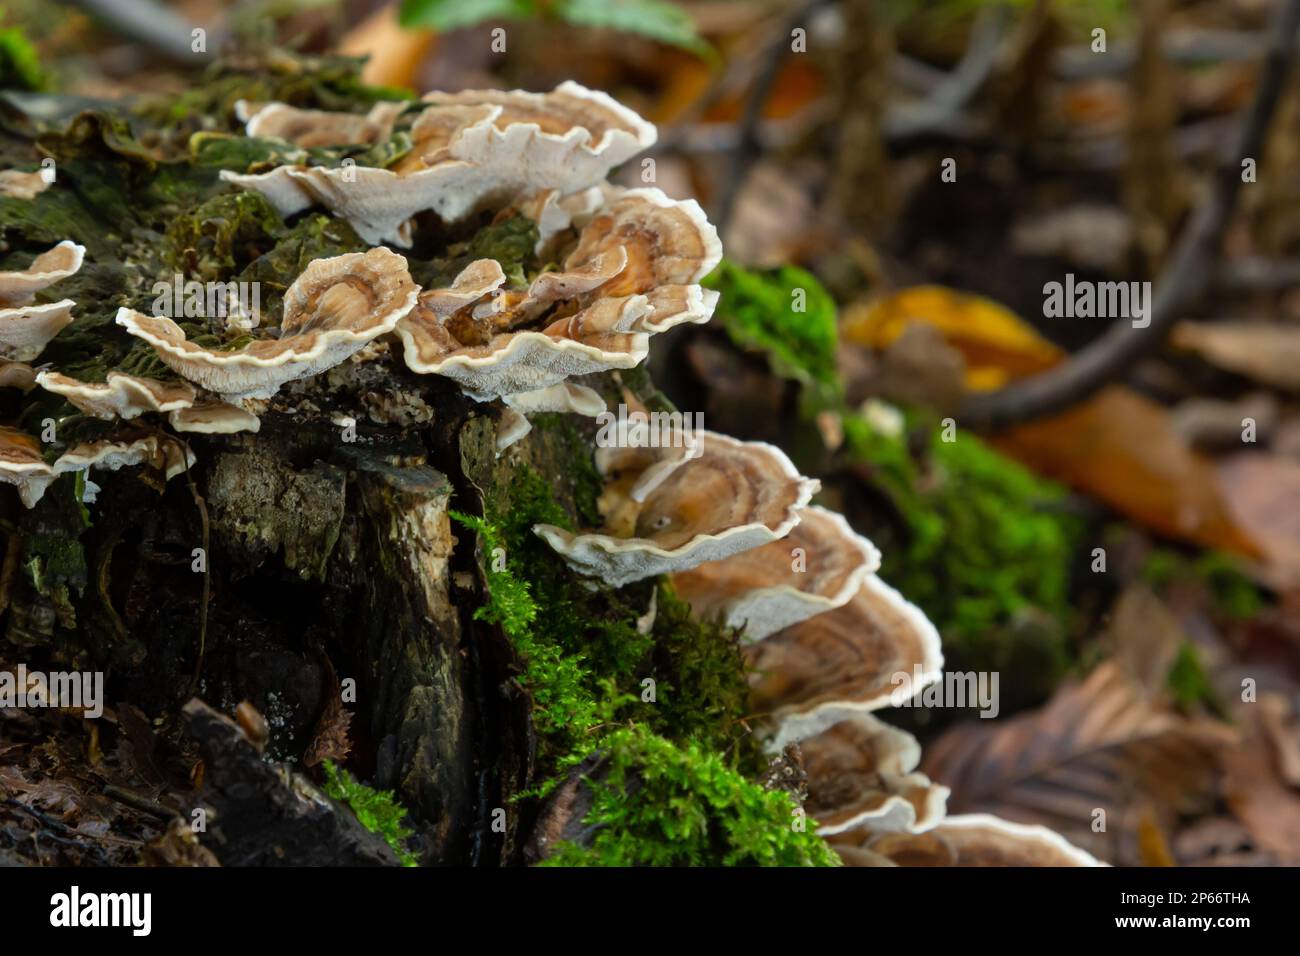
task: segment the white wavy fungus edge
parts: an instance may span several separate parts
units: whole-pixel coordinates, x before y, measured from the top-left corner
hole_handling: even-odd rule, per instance
[[[570,378],[604,371],[637,367],[649,354],[649,337],[683,324],[701,324],[710,321],[720,294],[695,284],[717,266],[723,252],[715,229],[696,200],[673,200],[657,188],[622,189],[608,186],[603,192],[606,205],[623,198],[643,199],[659,207],[679,209],[696,228],[706,250],[700,264],[689,278],[684,307],[657,314],[650,292],[623,297],[623,319],[606,334],[620,340],[627,348],[609,351],[576,339],[550,336],[540,331],[526,330],[500,336],[504,343],[486,355],[457,350],[434,362],[421,361],[415,334],[400,323],[397,329],[407,366],[422,374],[437,374],[455,380],[467,394],[481,402],[518,392],[531,392],[549,387]],[[574,221],[590,220],[606,207],[602,206]]]
[[[480,91],[486,107],[480,119],[458,130],[447,145],[448,159],[403,175],[383,168],[354,166],[343,168],[284,166],[263,174],[247,175],[223,170],[220,177],[241,187],[261,192],[283,217],[318,203],[349,223],[363,240],[370,244],[389,243],[405,248],[411,244],[409,220],[417,213],[431,209],[447,222],[459,221],[491,198],[517,198],[540,190],[555,189],[566,194],[586,189],[605,179],[611,169],[653,144],[658,136],[654,126],[606,94],[567,80],[552,92],[586,101],[616,117],[624,128],[610,127],[594,144],[592,131],[577,125],[562,133],[545,133],[536,122],[510,122],[502,129],[495,124],[506,106],[491,104],[490,99],[526,96],[541,104],[548,94]]]
[[[759,450],[775,464],[782,477],[795,485],[796,500],[786,508],[782,519],[772,528],[762,522],[748,522],[714,533],[700,533],[676,548],[666,549],[645,538],[621,538],[597,532],[572,532],[547,524],[534,525],[534,530],[577,572],[616,587],[661,574],[695,567],[708,561],[720,560],[748,549],[783,537],[800,521],[800,512],[819,488],[819,482],[802,476],[781,449],[763,442],[744,442],[712,432],[702,432],[709,441]]]

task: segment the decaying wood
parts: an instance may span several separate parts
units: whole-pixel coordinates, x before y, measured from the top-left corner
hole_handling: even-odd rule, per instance
[[[265,760],[237,724],[196,699],[183,708],[189,733],[199,741],[204,761],[204,785],[196,805],[207,810],[208,839],[206,843],[224,865],[397,865],[396,855],[381,837],[367,831],[353,815],[329,800],[302,775]]]

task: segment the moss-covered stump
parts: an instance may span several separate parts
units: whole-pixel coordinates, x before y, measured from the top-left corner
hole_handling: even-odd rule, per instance
[[[93,753],[112,771],[113,792],[94,801],[124,848],[49,841],[54,862],[518,864],[544,858],[586,863],[827,863],[826,845],[799,827],[796,802],[761,783],[766,765],[747,723],[749,690],[735,631],[696,619],[663,579],[615,589],[578,578],[532,530],[535,524],[596,526],[601,482],[593,464],[594,423],[575,415],[535,414],[528,437],[499,453],[500,404],[473,402],[450,377],[412,372],[391,327],[324,370],[278,381],[259,394],[181,376],[130,316],[158,319],[154,283],[182,274],[187,280],[258,283],[266,299],[255,330],[197,315],[181,329],[220,368],[225,353],[286,340],[286,290],[312,264],[357,252],[393,264],[398,252],[370,248],[344,220],[317,208],[279,215],[261,195],[229,188],[220,172],[252,173],[303,157],[283,143],[244,136],[233,106],[239,99],[357,112],[396,93],[360,86],[353,63],[272,59],[215,69],[197,93],[102,112],[44,95],[0,116],[0,160],[29,173],[54,158],[58,182],[27,200],[0,196],[0,270],[22,269],[63,239],[85,246],[84,266],[51,290],[76,301],[72,321],[44,345],[39,365],[86,390],[112,391],[111,374],[185,392],[258,424],[255,434],[192,434],[158,408],[104,419],[51,386],[0,389],[0,414],[14,449],[51,480],[31,509],[11,486],[1,486],[0,664],[104,671],[111,719],[73,722],[38,714],[74,758],[51,763],[36,744],[41,728],[24,725],[21,745],[3,757],[27,785],[100,786],[83,766]],[[510,208],[447,224],[422,213],[401,256],[404,290],[448,284],[471,259],[496,258],[515,293],[556,265],[540,257],[537,222]],[[144,464],[57,474],[53,466],[83,445],[106,444],[127,429],[156,452]],[[312,166],[384,166],[410,147],[406,130],[371,148],[311,149]],[[627,389],[651,408],[667,407],[642,368],[582,379],[616,406]],[[0,852],[34,863],[31,821],[0,800]],[[588,792],[587,811],[555,831],[550,794]],[[212,828],[191,831],[191,810],[212,810]],[[317,786],[337,801],[311,810]],[[672,769],[672,780],[654,779],[655,765]]]

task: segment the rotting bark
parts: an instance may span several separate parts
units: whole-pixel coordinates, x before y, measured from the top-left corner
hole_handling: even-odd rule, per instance
[[[354,636],[360,667],[360,700],[368,701],[372,734],[378,739],[376,780],[380,787],[395,788],[408,806],[416,809],[432,830],[434,859],[466,858],[466,833],[472,811],[469,731],[466,694],[466,661],[461,652],[460,618],[452,602],[450,564],[454,543],[448,517],[451,485],[444,475],[428,466],[400,468],[360,459],[355,473],[357,512],[340,564],[366,583],[358,588]]]
[[[149,413],[127,426],[194,452],[189,473],[171,479],[146,467],[92,473],[100,495],[91,501],[71,474],[56,480],[35,510],[21,508],[12,490],[0,489],[0,528],[6,535],[4,661],[105,671],[110,715],[103,721],[77,721],[69,734],[78,767],[98,748],[123,750],[121,792],[159,809],[116,831],[135,840],[126,862],[249,863],[383,862],[341,822],[302,807],[300,781],[321,780],[327,758],[372,787],[394,789],[416,838],[408,846],[424,864],[519,864],[537,813],[537,800],[520,796],[541,784],[563,754],[547,737],[542,771],[522,644],[478,613],[493,602],[480,535],[452,524],[450,511],[501,516],[525,467],[548,501],[585,527],[597,522],[590,422],[539,414],[532,434],[501,456],[496,448],[499,408],[473,402],[450,379],[411,372],[393,340],[376,339],[364,354],[253,403],[261,427],[257,433],[176,437]],[[150,374],[171,379],[154,354],[114,324],[118,308],[148,309],[148,279],[173,272],[262,282],[279,291],[310,262],[366,248],[344,222],[312,211],[283,222],[252,194],[227,192],[216,176],[220,151],[243,143],[229,108],[251,79],[212,84],[212,104],[189,103],[209,135],[185,143],[190,126],[167,113],[158,153],[135,143],[123,118],[86,113],[61,132],[29,117],[11,131],[59,159],[60,186],[29,206],[0,203],[0,233],[22,256],[69,236],[87,247],[87,266],[61,290],[78,303],[79,319],[48,351],[51,364],[99,383],[111,370],[149,365]],[[484,216],[450,227],[425,222],[407,261],[423,283],[446,282],[463,267],[464,242],[488,235],[473,254],[499,258],[522,277],[547,265],[530,259],[535,236]],[[692,701],[744,687],[733,645],[685,648],[663,634],[635,665]],[[597,588],[563,645],[570,662],[584,659],[587,634],[626,637],[657,590],[650,582],[613,601]],[[10,392],[4,410],[32,441],[46,413],[59,422],[58,450],[115,430],[48,394]],[[347,77],[284,78],[295,104],[358,107],[366,99]],[[267,724],[261,754],[223,716],[253,708]],[[587,380],[615,404],[623,382],[648,384],[642,369]],[[218,828],[188,839],[186,814],[199,800],[214,809]],[[658,709],[684,739],[695,731],[679,704]],[[564,727],[566,745],[611,722],[601,719]],[[594,667],[585,673],[583,706],[600,704]],[[63,782],[55,768],[35,767],[40,786]],[[0,801],[0,852],[13,850],[1,836],[11,814]],[[619,659],[620,677],[642,676]],[[195,342],[213,330],[194,323]],[[516,533],[516,548],[536,543]]]
[[[201,745],[205,769],[204,785],[196,806],[208,809],[209,846],[224,865],[397,865],[396,856],[381,837],[365,829],[352,814],[342,810],[301,776],[263,760],[258,750],[236,723],[195,699],[184,707],[188,731]]]

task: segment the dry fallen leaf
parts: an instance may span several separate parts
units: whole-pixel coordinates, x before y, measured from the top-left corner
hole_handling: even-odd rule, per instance
[[[1109,386],[1088,401],[1054,417],[1025,425],[994,437],[995,446],[1038,471],[1097,498],[1141,524],[1167,535],[1248,556],[1259,556],[1260,547],[1248,530],[1239,526],[1223,497],[1217,473],[1209,461],[1193,451],[1174,429],[1169,412],[1159,404],[1121,386]]]
[[[351,751],[352,746],[349,736],[352,714],[343,707],[340,684],[332,664],[326,659],[324,706],[314,728],[312,740],[303,755],[303,766],[313,767],[327,760],[342,762]]]
[[[1257,704],[1240,704],[1237,711],[1240,720],[1250,733],[1240,745],[1228,749],[1222,756],[1225,773],[1225,800],[1234,814],[1247,828],[1257,846],[1275,854],[1282,865],[1300,865],[1300,793],[1288,787],[1276,772],[1263,723],[1264,717]]]
[[[1144,804],[1140,810],[1138,816],[1138,841],[1140,861],[1143,866],[1160,867],[1174,867],[1176,863],[1157,814],[1151,804]]]
[[[900,336],[890,343],[879,357],[872,381],[872,394],[890,402],[906,404],[922,404],[943,414],[956,411],[964,394],[965,362],[960,352],[947,343],[941,333],[928,325],[914,324],[906,327]]]
[[[1257,543],[1266,563],[1261,573],[1269,584],[1281,591],[1300,587],[1300,494],[1300,461],[1267,454],[1243,452],[1222,461],[1217,468],[1222,491],[1234,523],[1243,529]]]
[[[414,88],[417,71],[434,49],[437,37],[433,31],[425,29],[404,29],[398,22],[399,3],[395,0],[382,7],[349,31],[339,43],[339,52],[346,56],[369,56],[360,77],[367,84],[405,88]]]
[[[1163,406],[1117,384],[1061,414],[997,435],[993,444],[1040,473],[1059,480],[1106,503],[1137,522],[1166,535],[1254,557],[1262,552],[1250,533],[1233,520],[1212,465],[1188,444]],[[843,339],[878,350],[886,349],[918,325],[936,328],[966,362],[965,386],[973,390],[999,388],[1014,380],[1038,373],[1063,360],[1064,353],[1011,311],[990,300],[937,286],[917,286],[847,310],[841,328]]]
[[[1164,691],[1170,667],[1185,636],[1182,627],[1170,609],[1144,584],[1134,584],[1125,589],[1113,608],[1107,631],[1116,663],[1148,698],[1154,698]]]
[[[1273,324],[1225,322],[1221,323],[1199,323],[1183,322],[1174,327],[1171,339],[1176,347],[1196,352],[1210,363],[1269,385],[1292,392],[1300,392],[1300,326]]]
[[[1235,735],[1224,725],[1210,720],[1186,718],[1146,698],[1113,660],[1099,665],[1083,683],[1064,686],[1045,707],[999,722],[972,721],[958,725],[927,745],[921,771],[951,788],[950,813],[988,812],[1015,821],[1045,824],[1092,854],[1109,859],[1126,852],[1136,858],[1141,835],[1136,829],[1144,802],[1167,815],[1202,810],[1219,776],[1218,752]],[[1098,809],[1105,811],[1107,832],[1093,832]]]
[[[1300,788],[1300,721],[1287,697],[1275,692],[1261,694],[1258,702],[1261,726],[1273,750],[1274,762],[1279,776],[1290,786]]]

